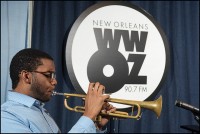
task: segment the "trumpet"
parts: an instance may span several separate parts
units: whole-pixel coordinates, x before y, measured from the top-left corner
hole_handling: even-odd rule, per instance
[[[160,116],[162,108],[162,96],[160,96],[157,100],[151,101],[144,101],[126,100],[114,98],[110,98],[105,100],[107,102],[117,103],[119,104],[130,105],[132,108],[132,112],[130,116],[128,112],[120,111],[116,111],[112,113],[105,113],[101,111],[97,117],[96,121],[101,121],[102,116],[109,116],[119,118],[131,118],[139,120],[141,117],[141,108],[144,108],[152,111],[157,115],[157,119]],[[68,105],[67,100],[71,97],[78,97],[84,99],[85,99],[86,95],[80,94],[75,94],[63,93],[59,93],[54,91],[52,95],[60,95],[65,96],[64,104],[67,109],[72,111],[84,113],[85,109],[83,106],[76,106],[73,108]],[[133,113],[134,109],[135,105],[137,109],[137,113],[134,115]]]

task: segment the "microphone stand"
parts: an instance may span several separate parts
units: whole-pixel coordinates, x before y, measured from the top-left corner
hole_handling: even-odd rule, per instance
[[[187,130],[189,130],[193,133],[199,133],[200,132],[199,127],[199,125],[183,125],[179,127]],[[192,112],[194,116],[194,118],[199,124],[199,113],[196,113]]]
[[[194,118],[199,124],[199,115],[194,113],[193,112]]]
[[[199,109],[192,106],[183,102],[176,100],[175,102],[175,106],[181,107],[192,112],[194,116],[194,118],[198,123],[199,124]],[[196,133],[194,132],[199,133],[200,132],[199,129],[199,125],[182,125],[179,127],[181,128],[192,131],[192,133]]]

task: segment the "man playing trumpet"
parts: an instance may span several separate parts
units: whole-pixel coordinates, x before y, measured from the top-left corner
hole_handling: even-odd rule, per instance
[[[12,82],[12,88],[14,89],[8,92],[8,98],[6,102],[1,105],[1,132],[4,133],[56,133],[60,132],[60,130],[56,123],[46,111],[44,107],[44,102],[49,101],[52,95],[54,89],[57,83],[55,75],[55,67],[54,62],[52,57],[46,53],[35,49],[23,49],[16,54],[13,58],[10,65],[10,75]],[[103,94],[105,87],[98,82],[96,83],[90,83],[89,85],[87,94],[85,100],[85,110],[82,116],[72,128],[69,132],[82,133],[94,133],[100,131],[103,126],[109,121],[109,117],[105,117],[101,119],[101,121],[96,124],[93,122],[95,118],[100,112],[102,109],[105,112],[113,112],[117,110],[107,102],[104,101],[111,96]]]

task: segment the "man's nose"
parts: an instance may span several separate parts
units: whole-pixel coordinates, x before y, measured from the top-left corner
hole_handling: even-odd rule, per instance
[[[57,81],[54,77],[54,79],[52,79],[51,84],[53,85],[57,85]]]

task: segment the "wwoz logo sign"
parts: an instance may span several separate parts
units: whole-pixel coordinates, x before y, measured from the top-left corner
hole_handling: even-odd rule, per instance
[[[164,33],[161,28],[151,15],[140,8],[129,3],[123,2],[101,2],[90,7],[80,15],[73,25],[68,37],[66,51],[66,56],[67,70],[73,85],[75,89],[82,93],[86,93],[87,91],[89,82],[99,82],[106,86],[106,93],[110,94],[112,98],[117,98],[131,100],[137,100],[142,101],[147,99],[156,93],[160,88],[160,86],[164,79],[169,63],[169,53],[167,41]],[[113,104],[119,108],[127,108],[128,106],[117,104]]]

